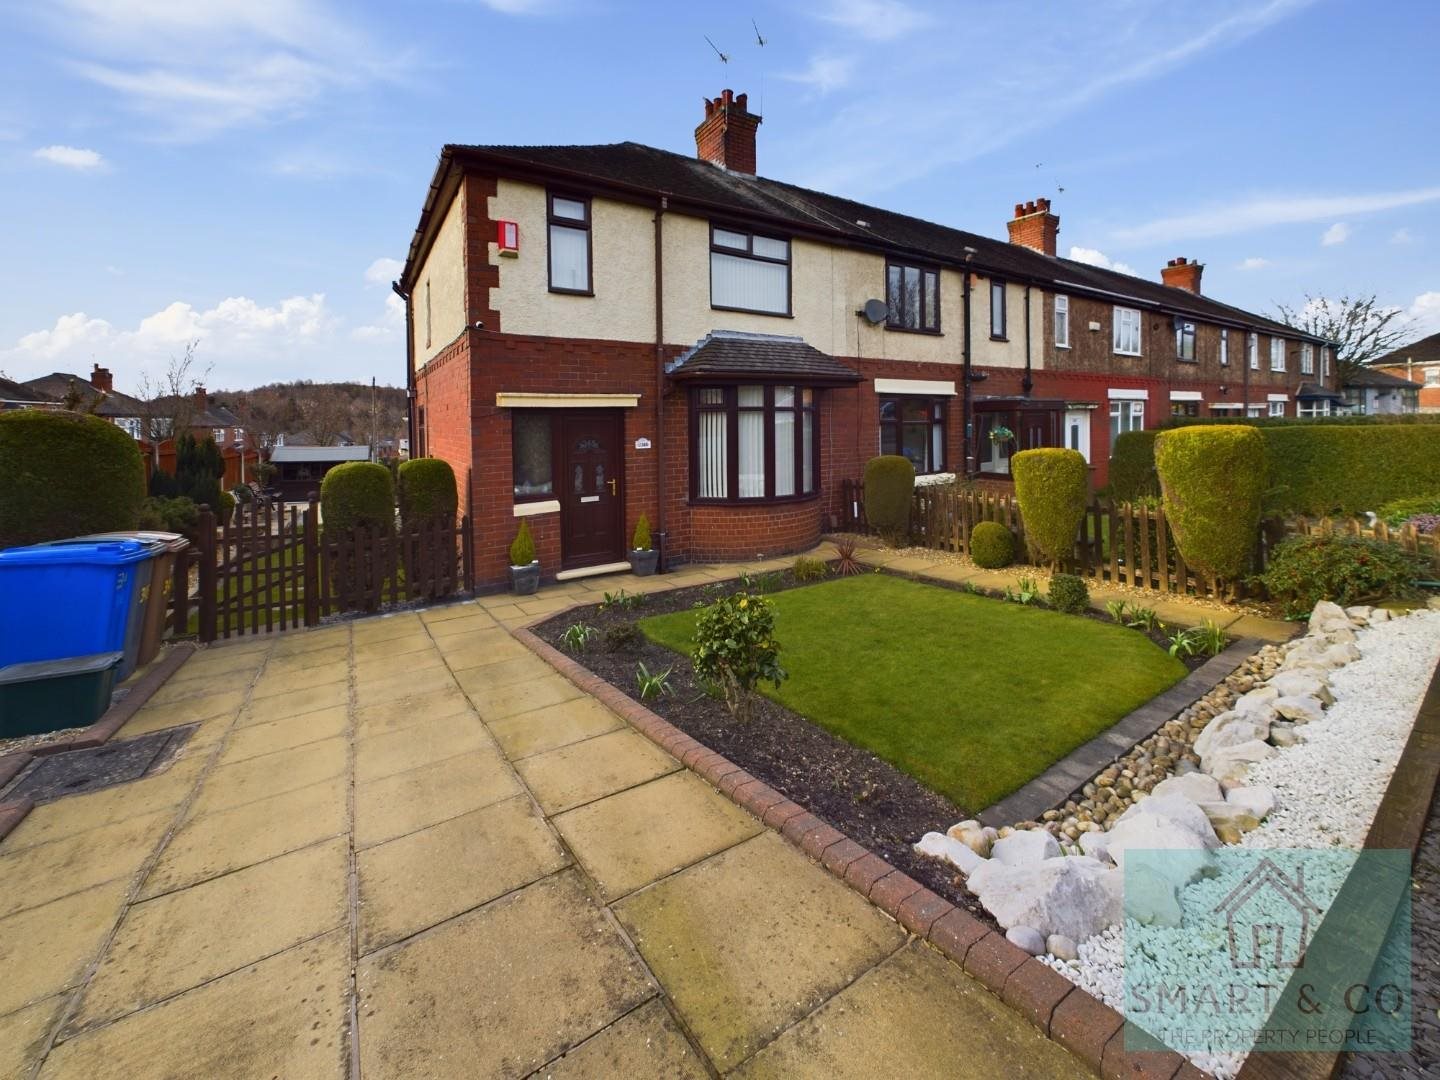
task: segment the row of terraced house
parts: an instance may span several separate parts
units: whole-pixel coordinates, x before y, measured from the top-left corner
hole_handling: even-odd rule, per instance
[[[477,579],[491,585],[505,580],[507,546],[521,517],[530,521],[546,576],[587,574],[622,565],[630,533],[642,512],[662,538],[665,562],[743,558],[806,548],[839,519],[842,485],[878,453],[905,454],[920,474],[968,473],[1004,483],[1012,453],[1032,447],[1066,445],[1084,454],[1100,487],[1114,436],[1177,416],[1319,416],[1339,405],[1329,343],[1203,295],[1201,263],[1175,258],[1152,281],[1057,256],[1059,218],[1045,198],[1016,205],[1001,241],[761,177],[755,161],[759,116],[729,90],[705,102],[694,158],[633,143],[577,146],[445,146],[396,288],[406,302],[412,445],[455,466],[474,525]]]

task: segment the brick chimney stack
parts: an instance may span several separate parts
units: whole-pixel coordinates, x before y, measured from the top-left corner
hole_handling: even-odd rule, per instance
[[[89,380],[92,387],[107,394],[113,392],[113,383],[112,374],[110,370],[95,363]]]
[[[1050,212],[1050,200],[1044,197],[1024,203],[1015,203],[1014,216],[1007,224],[1010,242],[1054,257],[1057,253],[1057,244],[1059,228],[1059,217]]]
[[[1197,295],[1201,294],[1201,279],[1204,266],[1198,262],[1190,261],[1183,256],[1170,260],[1161,272],[1161,278],[1164,285],[1182,289]]]
[[[756,132],[763,118],[748,111],[746,93],[735,95],[730,89],[726,89],[715,99],[704,99],[705,118],[695,130],[697,156],[731,171],[752,175],[756,174]]]
[[[196,386],[194,392],[194,404],[197,409],[203,411],[208,408],[208,395],[206,389],[202,386]]]

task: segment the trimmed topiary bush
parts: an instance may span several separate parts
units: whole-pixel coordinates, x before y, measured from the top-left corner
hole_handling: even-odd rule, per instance
[[[871,527],[890,544],[900,546],[908,539],[911,507],[915,477],[914,467],[908,459],[897,455],[883,455],[870,459],[867,463],[864,476],[864,495],[866,516]]]
[[[1118,502],[1135,502],[1145,498],[1160,496],[1160,486],[1155,467],[1154,444],[1158,430],[1138,430],[1121,433],[1112,446],[1109,468],[1108,494]]]
[[[455,474],[448,462],[437,458],[417,458],[400,463],[396,472],[396,488],[401,522],[407,526],[434,519],[453,525],[458,509],[458,498]]]
[[[1027,542],[1049,565],[1057,567],[1071,559],[1089,494],[1089,471],[1083,455],[1077,451],[1059,448],[1042,448],[1022,451],[1011,457],[1011,472],[1024,523]]]
[[[536,555],[533,537],[527,519],[522,518],[515,538],[509,548],[510,567],[527,567],[535,561]]]
[[[383,465],[369,462],[349,462],[334,467],[327,472],[321,484],[321,501],[322,519],[327,534],[340,535],[356,528],[379,528],[387,532],[393,530],[395,514],[394,493],[390,472]]]
[[[1089,602],[1088,587],[1082,578],[1071,574],[1054,574],[1051,579],[1047,595],[1047,599],[1052,608],[1058,611],[1070,614],[1081,614],[1088,610]]]
[[[1409,596],[1421,570],[1416,559],[1395,545],[1367,538],[1338,535],[1295,536],[1280,543],[1272,554],[1266,572],[1258,578],[1273,598],[1285,602],[1287,616],[1306,616],[1320,600],[1330,600],[1343,606]]]
[[[642,513],[638,519],[632,537],[632,549],[638,551],[647,551],[652,549],[653,543],[650,523],[646,514]]]
[[[1014,560],[1014,537],[1009,529],[997,522],[981,522],[974,526],[970,540],[970,557],[978,566],[988,569],[996,569],[1009,566]]]
[[[0,548],[30,544],[100,532],[137,529],[147,485],[146,466],[136,441],[119,427],[97,417],[66,412],[23,409],[0,413]]]
[[[1163,506],[1178,547],[1189,564],[1213,576],[1233,580],[1245,572],[1256,544],[1267,471],[1264,437],[1253,427],[1238,425],[1180,428],[1162,433],[1156,441],[1156,464],[1162,487]]]

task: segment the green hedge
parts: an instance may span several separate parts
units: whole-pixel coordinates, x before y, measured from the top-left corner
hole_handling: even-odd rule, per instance
[[[393,487],[390,472],[384,465],[368,462],[351,462],[335,466],[325,474],[320,491],[323,523],[327,534],[338,535],[358,527],[379,527],[389,532],[394,526],[395,508]]]
[[[1008,528],[997,522],[986,521],[976,524],[972,531],[970,541],[970,557],[980,568],[997,569],[1009,566],[1014,560],[1014,536]]]
[[[1159,431],[1154,429],[1124,432],[1115,440],[1109,465],[1108,495],[1119,502],[1135,502],[1145,498],[1159,497],[1160,491],[1159,479],[1155,469],[1154,444]]]
[[[399,509],[401,522],[409,524],[437,518],[453,525],[458,509],[458,495],[455,474],[448,462],[437,458],[416,458],[401,463],[396,472]]]
[[[1089,471],[1084,456],[1077,451],[1059,448],[1043,448],[1021,451],[1011,458],[1011,473],[1024,522],[1027,541],[1049,564],[1057,566],[1071,558],[1089,495]]]
[[[866,516],[870,526],[889,542],[897,545],[908,540],[910,515],[915,476],[914,467],[908,459],[897,455],[883,455],[868,460],[864,476],[864,496]]]
[[[1252,426],[1261,428],[1294,426],[1317,427],[1337,426],[1342,427],[1440,425],[1440,414],[1411,413],[1407,414],[1362,414],[1307,418],[1290,416],[1282,417],[1167,417],[1157,427],[1162,430],[1193,426],[1236,425]]]
[[[137,529],[146,489],[146,465],[136,441],[117,426],[100,418],[67,412],[23,409],[0,413],[0,548],[37,543],[98,532]]]
[[[1172,527],[1178,548],[1189,564],[1213,575],[1232,580],[1245,572],[1256,541],[1266,483],[1266,441],[1254,427],[1229,425],[1178,429],[1162,433],[1156,441],[1156,460],[1166,516]]]

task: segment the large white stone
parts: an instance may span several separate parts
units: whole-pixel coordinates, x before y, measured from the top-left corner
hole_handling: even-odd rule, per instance
[[[1082,853],[1103,862],[1109,861],[1108,848],[1108,833],[1101,831],[1088,831],[1081,834],[1078,841],[1078,845]]]
[[[1203,760],[1220,748],[1254,740],[1264,740],[1269,737],[1270,719],[1255,711],[1237,712],[1232,710],[1222,713],[1211,720],[1196,738],[1193,749]]]
[[[1268,684],[1256,688],[1248,692],[1237,699],[1233,706],[1233,711],[1244,712],[1255,711],[1263,713],[1280,694],[1278,690]]]
[[[1329,688],[1328,680],[1311,673],[1294,670],[1278,672],[1271,679],[1268,684],[1277,693],[1277,698],[1292,697],[1313,697],[1328,705],[1333,703],[1334,699]]]
[[[1164,850],[1173,853],[1164,860],[1167,870],[1179,884],[1185,884],[1209,870],[1212,864],[1208,851],[1220,843],[1203,809],[1191,800],[1175,795],[1167,795],[1148,799],[1131,807],[1108,833],[1108,853],[1120,869],[1124,870],[1126,853],[1131,850]]]
[[[1122,910],[1119,894],[1105,879],[1119,873],[1084,855],[1049,859],[1010,866],[992,858],[968,878],[967,885],[1002,928],[1029,926],[1044,935],[1061,934],[1079,942],[1120,921]]]
[[[1046,950],[1046,938],[1036,928],[1021,925],[1009,928],[1006,932],[1006,939],[1032,956],[1042,955]]]
[[[916,852],[923,856],[947,862],[968,876],[988,861],[961,842],[938,832],[928,832],[913,847]]]
[[[1199,803],[1219,837],[1228,842],[1238,842],[1240,834],[1251,831],[1260,824],[1260,818],[1243,805],[1226,801]]]
[[[1220,748],[1202,763],[1202,768],[1224,784],[1242,781],[1251,764],[1268,759],[1276,753],[1275,748],[1263,741],[1255,740],[1237,745]]]
[[[1060,960],[1078,960],[1078,949],[1075,941],[1065,935],[1057,934],[1052,934],[1047,937],[1045,944],[1045,951]]]
[[[1282,717],[1297,723],[1308,723],[1323,719],[1324,705],[1317,697],[1307,696],[1288,696],[1280,698],[1275,703],[1275,711]]]
[[[1351,620],[1353,624],[1363,626],[1368,624],[1374,609],[1372,607],[1360,605],[1361,606],[1351,606],[1344,609],[1346,614]]]
[[[1183,883],[1178,883],[1168,875],[1147,866],[1132,870],[1124,879],[1124,912],[1126,917],[1144,925],[1179,926],[1182,921],[1182,910],[1178,900],[1178,889]]]
[[[1224,797],[1216,780],[1212,777],[1201,772],[1193,772],[1168,778],[1157,785],[1152,791],[1152,797],[1161,797],[1167,795],[1179,795],[1197,803],[1220,800]]]
[[[1272,788],[1262,785],[1248,785],[1232,788],[1226,795],[1227,802],[1245,808],[1259,820],[1263,820],[1272,812],[1276,804],[1276,797]]]
[[[1372,626],[1382,622],[1389,621],[1393,616],[1392,612],[1387,609],[1377,607],[1372,609],[1369,616],[1369,622]]]
[[[1006,865],[1021,865],[1059,857],[1061,853],[1058,842],[1050,832],[1040,829],[1018,831],[995,842],[992,846],[991,857]]]
[[[1331,629],[1350,626],[1349,617],[1341,606],[1329,601],[1320,601],[1314,608],[1308,622],[1308,632],[1312,634],[1326,632]]]
[[[964,844],[977,854],[983,857],[989,857],[992,840],[978,820],[971,819],[960,822],[948,829],[946,835]]]

